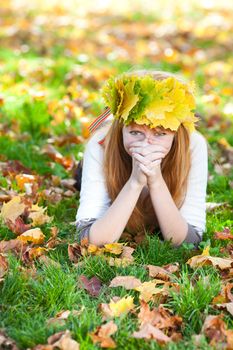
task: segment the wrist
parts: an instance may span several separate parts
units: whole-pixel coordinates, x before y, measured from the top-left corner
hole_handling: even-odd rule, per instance
[[[155,189],[155,190],[161,187],[161,186],[164,182],[164,180],[162,176],[162,175],[155,178],[157,179],[155,179],[151,182],[148,181],[148,186],[149,190]]]
[[[139,183],[135,180],[130,178],[127,182],[130,188],[134,190],[142,192],[140,191],[143,189],[144,185],[145,184],[141,184]]]

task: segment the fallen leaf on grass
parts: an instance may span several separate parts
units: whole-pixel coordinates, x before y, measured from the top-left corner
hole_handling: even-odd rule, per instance
[[[100,280],[95,276],[93,277],[89,280],[88,279],[86,276],[80,274],[78,282],[79,280],[81,283],[81,288],[82,288],[86,289],[91,296],[95,297],[99,296],[101,290],[102,284]]]
[[[35,176],[30,174],[17,174],[15,177],[16,182],[20,190],[25,190],[27,185],[28,184],[32,184],[38,181],[38,177]]]
[[[24,252],[22,256],[22,260],[24,263],[28,263],[35,259],[40,257],[46,253],[49,250],[43,247],[35,247],[37,248],[32,247],[28,247],[26,251]]]
[[[147,302],[151,300],[153,300],[155,295],[158,297],[166,296],[168,295],[168,291],[166,287],[161,288],[157,288],[156,285],[158,284],[157,281],[147,281],[149,282],[144,282],[139,286],[133,289],[140,292],[140,294],[139,299]]]
[[[19,349],[16,344],[15,341],[8,337],[4,332],[5,331],[0,330],[0,349],[1,349],[18,350],[19,350]]]
[[[28,230],[19,236],[18,235],[17,239],[22,241],[23,242],[27,243],[28,242],[32,242],[34,244],[42,244],[44,242],[45,236],[41,230],[40,228],[36,228]]]
[[[0,279],[5,275],[8,269],[8,262],[6,258],[6,257],[1,254],[0,255]]]
[[[233,293],[232,295],[231,291],[233,287],[233,283],[227,283],[227,284],[222,286],[220,294],[213,298],[212,303],[212,304],[216,304],[222,302],[220,303],[225,303],[230,301],[233,302]]]
[[[8,202],[3,204],[1,211],[1,217],[2,217],[4,222],[7,223],[7,221],[12,221],[10,222],[15,223],[15,220],[21,215],[22,215],[27,207],[22,201],[22,197],[20,196],[15,196]]]
[[[179,271],[179,264],[174,265],[170,264],[164,266],[163,267],[151,265],[146,265],[146,269],[147,267],[149,271],[149,277],[154,277],[163,280],[168,281],[173,277],[172,273]]]
[[[171,341],[171,339],[160,330],[157,328],[148,323],[146,323],[138,330],[140,331],[135,331],[132,336],[135,338],[152,339],[156,340],[159,344],[165,344]]]
[[[193,268],[200,266],[207,265],[212,265],[219,268],[221,270],[228,269],[232,267],[233,265],[233,260],[231,259],[212,256],[209,255],[209,247],[205,248],[207,249],[204,249],[202,254],[200,255],[194,256],[187,261],[186,263],[190,265]]]
[[[49,319],[47,322],[48,325],[55,324],[64,325],[66,320],[67,320],[70,315],[79,315],[80,313],[79,311],[75,310],[69,311],[71,310],[64,310],[66,311],[61,311],[55,315],[55,317]]]
[[[49,337],[47,341],[48,341],[48,344],[46,345],[39,345],[35,346],[32,350],[58,350],[56,349],[63,350],[79,350],[79,343],[78,343],[74,340],[71,337],[70,331],[68,330],[64,331],[62,331],[55,334]]]
[[[118,329],[116,324],[115,324],[112,320],[107,323],[98,327],[97,328],[95,332],[88,333],[91,337],[94,344],[99,343],[102,348],[115,348],[116,346],[116,344],[110,336],[116,332],[117,330]]]
[[[116,296],[112,298],[109,304],[105,303],[100,303],[99,308],[103,316],[103,320],[114,317],[118,317],[122,315],[122,314],[126,314],[130,311],[134,309],[135,306],[133,302],[134,301],[133,297],[129,296],[126,296],[122,298]]]
[[[51,159],[57,163],[61,164],[65,169],[70,170],[73,168],[74,164],[74,160],[69,156],[64,156],[59,152],[51,145],[48,144],[44,146],[41,152],[41,154],[45,154],[49,156]]]
[[[106,261],[107,261],[110,266],[121,267],[126,267],[133,263],[133,260],[128,258],[117,258],[106,256],[104,257]]]
[[[81,246],[81,245],[77,243],[72,243],[74,244],[68,244],[68,255],[71,262],[77,263],[84,254],[85,256],[86,249]]]
[[[224,240],[233,240],[233,235],[228,227],[227,227],[221,232],[216,232],[214,233],[214,237],[215,239]]]
[[[131,247],[126,246],[122,246],[122,252],[120,256],[121,259],[127,259],[129,261],[134,261],[134,257],[132,255],[135,249]]]
[[[226,325],[223,319],[222,320],[222,315],[212,316],[214,315],[208,315],[206,318],[204,323],[202,327],[201,333],[203,333],[208,337],[210,341],[210,345],[216,346],[215,345],[217,344],[222,346],[221,349],[223,349],[232,350],[233,348],[233,330],[227,330]]]
[[[50,249],[55,247],[63,241],[59,238],[57,238],[57,237],[59,230],[56,226],[52,226],[54,227],[51,227],[50,232],[51,230],[51,236],[48,240],[46,244],[46,247]]]
[[[58,268],[62,268],[61,267],[60,263],[52,259],[45,255],[42,255],[38,257],[38,261],[46,265],[47,266],[51,266],[51,265]]]
[[[31,219],[32,219],[32,227],[42,225],[46,223],[50,223],[53,219],[53,218],[48,216],[48,215],[44,213],[47,208],[40,207],[37,205],[32,205],[32,207],[30,209],[30,213],[28,217]]]
[[[146,302],[142,300],[141,302],[140,311],[138,315],[138,319],[142,327],[145,323],[149,323],[154,326],[160,329],[165,329],[171,333],[172,330],[172,332],[178,330],[182,324],[182,317],[175,315],[172,314],[172,311],[160,305],[157,307],[151,310],[149,306]]]
[[[16,222],[13,222],[9,220],[7,222],[7,226],[11,231],[17,235],[19,235],[23,233],[31,228],[31,224],[25,224],[22,218],[20,216],[14,221]]]
[[[212,307],[222,310],[220,309],[226,309],[233,317],[233,302],[229,302],[229,303],[216,304]]]
[[[116,301],[111,300],[110,304],[109,302],[109,307],[114,317],[115,316],[119,316],[123,314],[126,314],[135,307],[134,302],[133,304],[134,298],[130,296],[125,296],[119,300],[115,302]]]
[[[207,212],[212,212],[214,209],[219,208],[224,206],[228,206],[228,203],[226,202],[217,203],[213,202],[206,202],[206,208]]]
[[[95,255],[102,255],[105,251],[106,250],[102,247],[99,247],[93,244],[89,244],[87,248],[87,253]]]
[[[0,253],[5,253],[11,251],[17,254],[21,254],[27,249],[27,245],[23,242],[17,239],[10,239],[12,240],[4,241],[5,240],[0,241]]]
[[[116,276],[111,282],[109,286],[110,287],[116,287],[121,286],[127,289],[128,290],[133,289],[141,285],[141,281],[133,276]]]
[[[105,250],[105,252],[107,252],[117,255],[121,254],[123,250],[123,243],[113,243],[109,244],[105,244],[104,246]]]

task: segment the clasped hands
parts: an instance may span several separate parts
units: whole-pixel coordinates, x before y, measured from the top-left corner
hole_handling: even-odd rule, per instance
[[[169,150],[167,147],[163,146],[156,141],[151,141],[148,143],[145,141],[136,141],[130,145],[129,149],[132,155],[138,162],[138,164],[143,173],[147,176],[147,181],[149,185],[153,184],[161,175],[161,163],[163,158],[168,154]]]

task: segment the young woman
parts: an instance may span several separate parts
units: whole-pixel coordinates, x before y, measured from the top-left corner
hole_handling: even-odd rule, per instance
[[[206,206],[205,202],[208,172],[208,160],[207,143],[204,137],[196,130],[194,124],[197,120],[194,114],[195,103],[192,84],[184,82],[174,75],[166,72],[141,70],[110,78],[103,88],[103,97],[108,107],[106,111],[91,124],[90,130],[94,132],[92,137],[88,140],[84,153],[81,182],[80,201],[76,217],[76,223],[82,245],[94,244],[100,246],[109,243],[117,242],[125,231],[133,235],[141,235],[147,233],[155,233],[158,228],[164,240],[171,240],[174,246],[178,246],[184,242],[198,244],[202,239],[206,223]]]

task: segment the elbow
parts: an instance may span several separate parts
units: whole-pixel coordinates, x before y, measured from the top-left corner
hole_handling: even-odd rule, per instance
[[[110,244],[118,242],[118,239],[115,239],[111,238],[111,235],[107,235],[110,236],[106,238],[106,236],[101,228],[101,230],[100,230],[96,227],[95,222],[91,227],[89,233],[89,244],[92,244],[98,247],[102,247],[106,244]]]
[[[188,228],[185,237],[182,241],[176,243],[175,246],[178,247],[180,246],[184,243],[190,243],[192,244],[197,248],[199,244],[202,240],[202,231],[196,227],[188,223]]]

